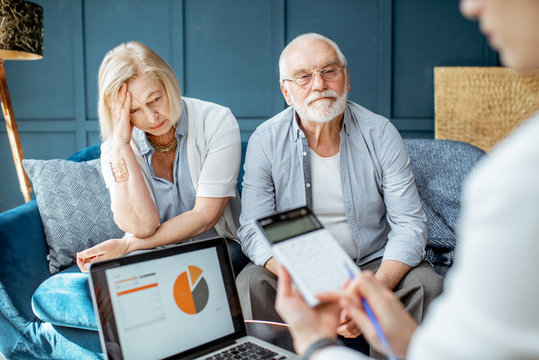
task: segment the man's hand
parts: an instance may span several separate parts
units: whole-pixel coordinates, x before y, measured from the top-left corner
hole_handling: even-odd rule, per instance
[[[265,268],[271,272],[276,276],[278,276],[278,272],[279,264],[275,258],[273,257],[271,257],[264,265]]]
[[[293,285],[289,274],[283,266],[279,266],[278,273],[278,281],[276,301],[276,309],[285,322],[289,323],[291,333],[294,340],[294,346],[297,353],[303,355],[308,346],[320,339],[328,337],[331,338],[336,338],[336,329],[339,322],[339,308],[336,302],[325,303],[321,304],[314,308],[310,308]]]
[[[88,272],[91,264],[98,261],[119,257],[128,253],[129,242],[129,238],[122,238],[118,239],[110,239],[84,251],[77,253],[76,260],[79,269],[83,272]]]
[[[386,352],[379,340],[375,329],[371,321],[365,312],[361,303],[361,297],[365,298],[370,305],[387,338],[393,353],[400,358],[405,358],[410,340],[418,325],[404,308],[402,304],[385,283],[378,279],[369,271],[361,271],[346,288],[345,290],[340,292],[320,294],[318,297],[321,301],[338,301],[341,307],[347,311],[348,315],[358,326],[362,331],[369,344],[381,352]]]
[[[340,316],[340,322],[337,328],[337,334],[338,334],[346,338],[355,338],[362,334],[361,330],[358,327],[352,319],[347,314],[346,310],[342,310]]]
[[[393,290],[402,279],[411,269],[411,267],[401,262],[394,260],[384,260],[381,264],[378,270],[374,276],[385,283],[389,290]]]

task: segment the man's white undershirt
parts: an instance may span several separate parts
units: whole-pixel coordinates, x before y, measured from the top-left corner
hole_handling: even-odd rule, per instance
[[[313,211],[322,224],[334,237],[352,259],[357,259],[358,255],[358,249],[352,235],[351,229],[346,220],[343,197],[340,173],[340,152],[333,156],[325,158],[321,157],[311,150],[310,153],[311,166],[313,206]]]

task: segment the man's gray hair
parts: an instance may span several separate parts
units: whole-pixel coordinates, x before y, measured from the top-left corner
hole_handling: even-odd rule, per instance
[[[332,46],[336,53],[342,66],[347,66],[347,62],[345,57],[336,43],[330,39],[322,35],[315,33],[306,33],[298,36],[288,43],[281,53],[279,60],[280,83],[281,82],[288,77],[288,63],[287,56],[289,51],[292,46],[304,40],[313,39],[321,40]]]

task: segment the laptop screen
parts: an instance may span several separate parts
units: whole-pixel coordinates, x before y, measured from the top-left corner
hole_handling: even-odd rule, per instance
[[[102,342],[110,359],[159,359],[178,356],[198,347],[216,343],[244,330],[244,326],[224,238],[198,242],[126,257],[93,265],[91,272],[93,293],[98,309],[101,327]]]

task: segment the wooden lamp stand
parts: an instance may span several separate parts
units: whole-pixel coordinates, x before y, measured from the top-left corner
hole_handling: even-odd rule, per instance
[[[20,139],[9,93],[4,66],[4,60],[34,60],[43,58],[43,37],[44,33],[43,22],[43,10],[40,5],[24,0],[0,0],[0,98],[11,150],[21,191],[26,202],[30,201],[32,190],[29,179],[22,165],[23,153]]]
[[[31,201],[31,194],[32,190],[29,179],[22,165],[22,160],[24,157],[16,122],[14,115],[10,97],[7,84],[3,60],[0,58],[0,91],[1,103],[11,150],[20,186],[25,202]]]

